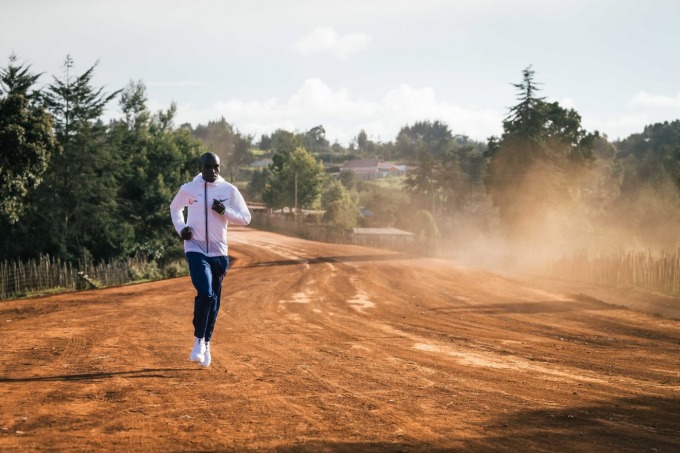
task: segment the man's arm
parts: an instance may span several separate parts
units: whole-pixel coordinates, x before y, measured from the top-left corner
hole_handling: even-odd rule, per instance
[[[176,231],[184,240],[191,238],[191,230],[186,223],[184,217],[184,209],[188,203],[184,193],[181,188],[180,190],[173,199],[170,205],[170,213],[173,224]],[[186,237],[188,229],[188,237]]]
[[[243,198],[238,189],[234,188],[232,194],[229,206],[226,206],[217,200],[214,201],[212,209],[226,217],[230,223],[244,226],[249,224],[251,220],[251,214]]]

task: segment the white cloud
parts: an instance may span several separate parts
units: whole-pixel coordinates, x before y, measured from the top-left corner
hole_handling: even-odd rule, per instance
[[[642,90],[631,98],[625,107],[619,110],[609,117],[603,117],[601,113],[599,119],[590,118],[590,122],[584,119],[584,122],[592,123],[591,129],[596,129],[608,135],[610,139],[625,138],[631,134],[642,132],[646,126],[660,122],[672,120],[680,116],[680,94],[674,97],[649,93]]]
[[[371,37],[363,33],[355,33],[344,35],[339,35],[333,27],[321,27],[314,30],[294,43],[293,48],[301,54],[307,56],[316,53],[329,53],[339,58],[346,58],[349,54],[363,50],[367,47]]]
[[[618,117],[610,119],[606,119],[599,121],[597,127],[593,126],[594,127],[587,126],[586,130],[593,130],[597,129],[602,133],[606,134],[610,140],[623,139],[630,135],[631,131],[642,132],[645,126],[653,122],[647,115],[641,114],[625,114]]]
[[[630,102],[631,105],[654,107],[680,107],[680,94],[674,97],[653,94],[642,91],[634,96]]]
[[[306,79],[298,92],[291,96],[288,106],[295,113],[300,113],[312,111],[323,116],[345,115],[360,116],[371,115],[374,111],[374,104],[360,99],[351,99],[347,90],[341,89],[335,92],[321,80],[315,79]]]
[[[219,101],[208,107],[199,107],[193,104],[179,105],[176,123],[204,124],[223,117],[241,132],[255,135],[268,134],[280,128],[292,131],[304,131],[321,124],[326,130],[326,138],[332,142],[336,140],[345,146],[363,129],[374,141],[393,141],[401,128],[417,121],[444,121],[455,134],[464,134],[474,139],[484,141],[489,135],[498,135],[502,130],[502,114],[493,110],[468,108],[458,105],[451,101],[438,99],[434,90],[430,87],[414,88],[405,84],[389,90],[380,98],[369,100],[354,96],[344,88],[332,89],[319,78],[306,79],[298,90],[283,103],[274,98],[261,101],[255,100],[235,100]]]
[[[495,110],[467,108],[446,100],[439,100],[432,88],[414,88],[404,84],[395,89],[390,90],[385,96],[381,104],[382,117],[391,118],[400,122],[394,133],[394,137],[402,126],[418,121],[428,120],[432,121],[439,120],[445,122],[454,133],[467,135],[472,138],[479,140],[485,140],[488,136],[500,134],[502,126],[503,115]]]

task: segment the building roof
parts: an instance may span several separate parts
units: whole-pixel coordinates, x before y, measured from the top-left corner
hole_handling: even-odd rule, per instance
[[[378,164],[378,168],[381,170],[391,170],[396,169],[396,167],[392,162],[380,161]]]
[[[260,159],[255,161],[250,164],[253,167],[265,167],[271,164],[272,164],[273,160],[270,158],[266,158],[264,159]]]
[[[352,160],[345,162],[343,168],[349,169],[370,168],[378,168],[381,160]]]
[[[399,229],[391,227],[384,228],[353,228],[353,233],[361,235],[380,235],[403,236],[414,236],[414,233]]]

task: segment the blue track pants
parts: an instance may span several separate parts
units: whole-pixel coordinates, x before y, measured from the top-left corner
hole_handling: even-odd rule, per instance
[[[197,292],[195,299],[193,320],[194,336],[198,338],[205,338],[206,342],[210,341],[212,335],[220,305],[221,289],[223,279],[229,266],[229,260],[227,256],[209,257],[197,252],[187,252],[186,255],[192,282]]]

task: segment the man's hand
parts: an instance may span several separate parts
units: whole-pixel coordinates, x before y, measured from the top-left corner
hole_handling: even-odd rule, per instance
[[[225,211],[225,207],[223,203],[217,199],[213,199],[212,210],[213,210],[221,215],[224,215]]]
[[[192,232],[191,227],[187,226],[183,228],[180,233],[180,237],[184,240],[190,240],[192,236]]]

